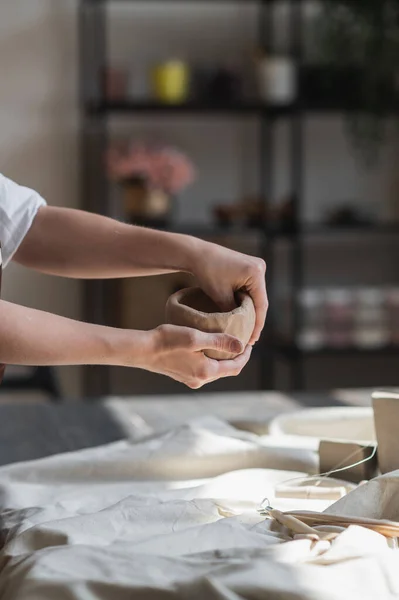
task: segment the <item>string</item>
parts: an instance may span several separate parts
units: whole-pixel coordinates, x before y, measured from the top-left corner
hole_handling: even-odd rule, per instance
[[[361,465],[373,459],[377,452],[377,445],[373,446],[366,446],[369,448],[373,448],[371,455],[361,460],[347,466],[339,468],[335,468],[327,472],[311,476],[303,477],[298,477],[289,479],[281,483],[280,485],[285,485],[299,480],[306,481],[312,481],[316,480],[318,482],[314,485],[319,485],[327,478],[334,474],[346,471]],[[336,466],[338,467],[344,463],[349,460],[360,451],[357,449],[351,453]]]
[[[351,453],[336,466],[339,468],[335,468],[327,472],[311,476],[299,477],[289,479],[282,482],[275,487],[277,487],[300,481],[305,482],[312,482],[316,480],[315,487],[319,486],[324,480],[334,474],[346,471],[361,465],[373,459],[377,452],[377,445],[372,446],[367,446],[367,448],[373,448],[371,455],[363,459],[352,464],[348,465],[344,467],[338,467],[342,464],[349,460],[360,451],[357,449]],[[265,499],[261,504],[261,510],[263,510],[265,502],[269,503],[268,499]]]

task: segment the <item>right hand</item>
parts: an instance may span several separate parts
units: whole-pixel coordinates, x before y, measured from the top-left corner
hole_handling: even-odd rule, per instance
[[[168,376],[175,380],[185,384],[192,389],[197,389],[220,378],[238,376],[249,360],[253,348],[249,345],[245,350],[239,340],[227,334],[205,333],[190,328],[167,325],[163,325],[149,333],[151,340],[149,347],[145,349],[139,360],[137,367]],[[241,353],[236,359],[219,361],[208,358],[204,355],[204,350],[213,350],[226,351],[232,353]]]

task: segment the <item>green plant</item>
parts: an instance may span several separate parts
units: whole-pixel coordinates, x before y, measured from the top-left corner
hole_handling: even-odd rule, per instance
[[[372,162],[378,157],[378,153],[387,136],[387,124],[390,112],[398,100],[397,83],[399,72],[399,0],[324,0],[323,5],[321,28],[321,44],[324,57],[331,66],[357,70],[360,100],[359,110],[347,114],[346,122],[354,147],[368,163]]]

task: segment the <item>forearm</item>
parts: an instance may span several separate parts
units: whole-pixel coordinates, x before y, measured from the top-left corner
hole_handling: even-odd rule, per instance
[[[96,364],[123,365],[126,361],[124,357],[128,356],[133,367],[135,361],[149,344],[149,334],[145,332],[126,332],[122,330],[83,323],[48,313],[12,304],[4,301],[0,301],[0,363],[20,365],[73,365]]]
[[[15,256],[16,262],[45,273],[77,278],[113,278],[152,275],[178,271],[190,271],[192,256],[202,242],[188,236],[156,231],[124,224],[109,218],[77,210],[51,207],[43,207],[39,212],[30,230]]]

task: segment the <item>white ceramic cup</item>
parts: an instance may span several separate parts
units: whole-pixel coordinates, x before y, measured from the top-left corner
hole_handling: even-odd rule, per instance
[[[265,102],[282,105],[292,103],[295,99],[297,94],[296,71],[295,64],[290,58],[282,57],[267,57],[260,61],[258,69],[259,87],[260,96]]]

